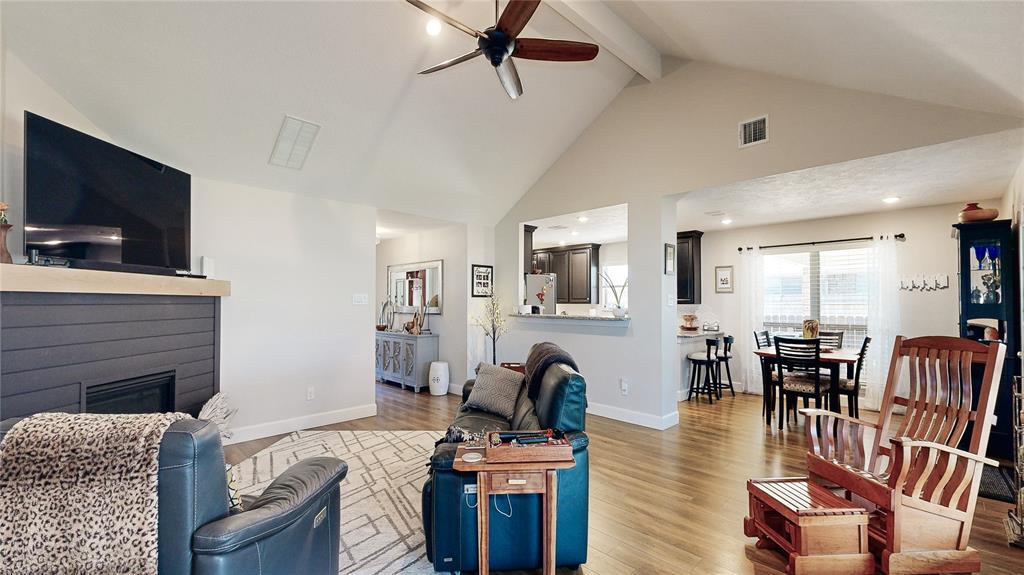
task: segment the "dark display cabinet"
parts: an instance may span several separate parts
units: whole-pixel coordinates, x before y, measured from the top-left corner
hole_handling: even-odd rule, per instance
[[[565,304],[569,303],[598,304],[600,287],[599,275],[599,256],[600,244],[579,244],[534,250],[532,256],[532,269],[541,273],[556,273],[556,302]]]
[[[955,224],[959,245],[959,299],[960,303],[959,326],[961,337],[984,342],[1001,341],[1008,347],[1000,380],[995,410],[997,420],[990,437],[988,456],[1006,461],[1011,460],[1013,447],[1012,386],[1013,377],[1020,374],[1020,361],[1017,354],[1020,347],[1019,261],[1017,231],[1012,227],[1010,219],[987,222]],[[974,405],[977,405],[977,384],[982,378],[981,372],[972,374],[975,385]]]
[[[701,304],[701,238],[704,232],[696,230],[677,232],[677,304]]]

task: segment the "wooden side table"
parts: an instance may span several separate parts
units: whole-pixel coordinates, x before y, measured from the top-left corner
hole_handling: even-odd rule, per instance
[[[504,494],[542,494],[543,575],[555,575],[557,510],[557,470],[571,468],[576,461],[488,463],[486,459],[471,463],[461,460],[464,453],[477,453],[484,455],[483,450],[467,450],[462,446],[458,446],[453,466],[456,471],[477,473],[478,557],[478,575],[489,575],[489,520],[490,496]]]

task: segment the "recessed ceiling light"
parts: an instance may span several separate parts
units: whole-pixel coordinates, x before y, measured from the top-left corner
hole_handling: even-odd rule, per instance
[[[882,201],[887,204],[892,204],[896,203],[900,201],[900,197],[887,197],[882,200]]]
[[[561,241],[560,241],[557,243],[561,246],[565,246],[566,244],[567,243],[563,240]]]
[[[579,216],[576,218],[578,222],[583,223],[585,223],[590,219],[586,216]]]
[[[572,232],[571,230],[571,235],[574,236],[580,235],[579,234],[579,232],[575,230],[573,230]]]
[[[727,225],[731,224],[733,221],[732,219],[726,218],[727,219],[722,219],[721,222],[722,224]]]
[[[437,36],[440,34],[442,27],[441,23],[437,18],[432,18],[427,22],[426,27],[426,31],[428,35],[433,36]]]

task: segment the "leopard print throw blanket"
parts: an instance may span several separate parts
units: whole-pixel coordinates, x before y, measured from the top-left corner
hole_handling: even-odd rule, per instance
[[[158,567],[158,455],[161,438],[171,423],[190,416],[177,413],[125,415],[42,413],[16,423],[0,444],[0,575],[104,575],[111,574],[156,575]]]

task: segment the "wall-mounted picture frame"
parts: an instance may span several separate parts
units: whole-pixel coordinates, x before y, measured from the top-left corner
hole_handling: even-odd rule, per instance
[[[664,246],[664,275],[676,275],[676,244],[666,243]]]
[[[734,271],[733,266],[715,266],[715,293],[734,293]]]
[[[471,293],[472,297],[491,297],[493,294],[493,266],[488,265],[472,264],[471,269]]]

